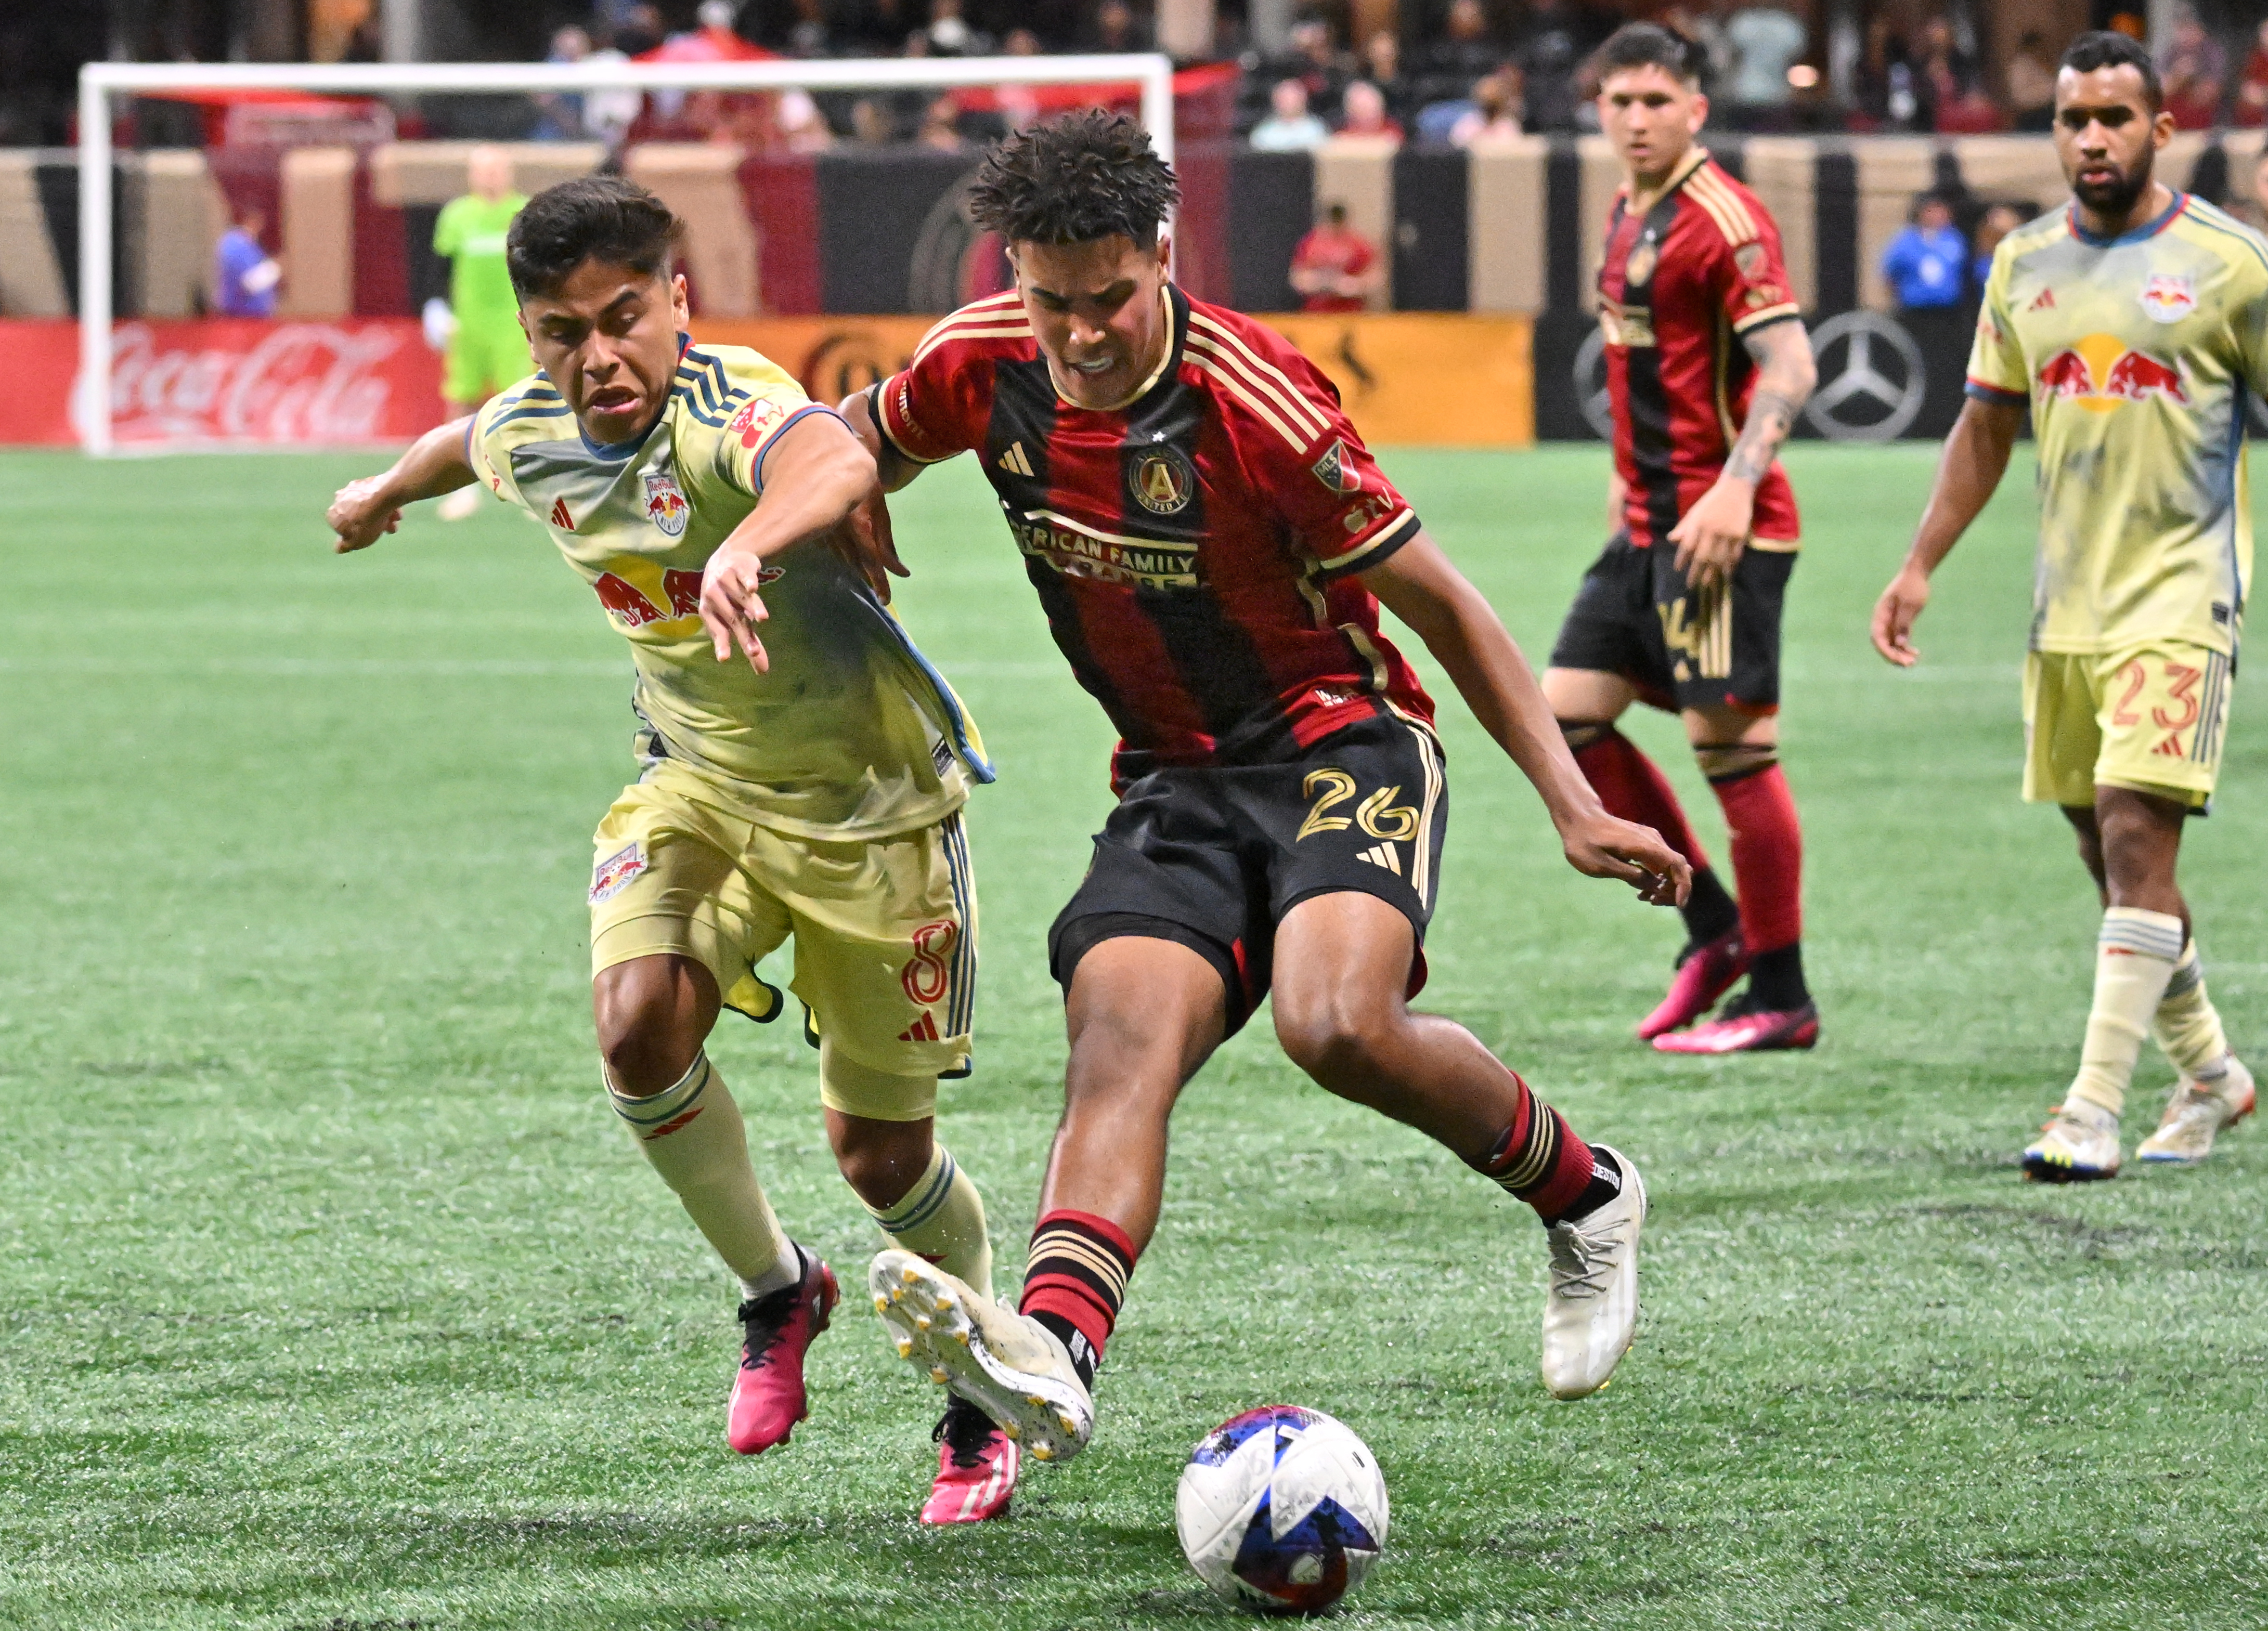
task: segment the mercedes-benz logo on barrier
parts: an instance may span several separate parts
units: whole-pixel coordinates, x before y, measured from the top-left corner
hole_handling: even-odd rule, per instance
[[[1612,442],[1614,433],[1609,391],[1608,386],[1603,331],[1594,326],[1579,349],[1571,371],[1575,398],[1584,419],[1601,439]]]
[[[1923,407],[1926,383],[1926,358],[1914,339],[1895,320],[1871,311],[1855,310],[1830,318],[1811,330],[1820,382],[1805,409],[1805,417],[1823,437],[1841,441],[1888,441],[1900,437],[1911,426]]]

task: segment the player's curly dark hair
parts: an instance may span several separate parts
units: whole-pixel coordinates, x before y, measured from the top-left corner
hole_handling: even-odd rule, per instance
[[[560,183],[538,193],[513,219],[507,233],[505,252],[508,274],[519,298],[554,294],[576,268],[589,259],[651,276],[668,268],[681,229],[679,221],[654,194],[619,175],[594,174]]]
[[[987,155],[968,195],[969,213],[978,226],[1010,240],[1061,244],[1086,243],[1123,233],[1142,248],[1155,245],[1161,224],[1181,196],[1177,178],[1136,120],[1127,115],[1094,109],[1063,115],[1014,133]]]
[[[1705,56],[1695,42],[1666,26],[1650,23],[1631,23],[1617,28],[1599,48],[1588,64],[1590,77],[1600,83],[1615,73],[1648,66],[1659,67],[1689,85],[1698,85],[1702,80]]]

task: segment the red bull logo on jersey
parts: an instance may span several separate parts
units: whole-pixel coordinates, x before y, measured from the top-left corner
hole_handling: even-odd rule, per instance
[[[647,516],[652,524],[666,535],[672,538],[681,537],[685,532],[690,518],[690,505],[668,471],[648,473],[644,477]]]
[[[2153,274],[2146,280],[2139,298],[2145,312],[2154,321],[2164,325],[2178,322],[2196,309],[2197,302],[2193,278],[2186,275]]]
[[[2126,403],[2163,398],[2185,408],[2192,400],[2176,363],[2130,349],[2115,335],[2098,334],[2086,336],[2072,347],[2054,354],[2041,365],[2036,376],[2039,390],[2047,396],[2067,400],[2090,412],[2109,412]]]
[[[649,866],[640,844],[634,842],[595,864],[589,898],[591,904],[600,903],[618,893]]]
[[[614,571],[603,572],[593,583],[594,593],[615,621],[633,630],[655,623],[699,616],[703,576],[702,572],[671,568],[662,574],[662,591],[668,606],[666,610],[635,584]],[[784,568],[766,567],[759,573],[759,584],[768,584],[784,575]]]

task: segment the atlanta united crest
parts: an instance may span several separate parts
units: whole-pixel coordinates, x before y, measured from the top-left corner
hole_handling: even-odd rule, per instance
[[[677,538],[684,533],[689,522],[690,505],[668,472],[649,472],[644,477],[646,494],[646,512],[651,522],[667,537]]]
[[[1196,492],[1196,474],[1186,458],[1171,446],[1156,446],[1144,450],[1129,469],[1128,484],[1131,495],[1145,510],[1158,516],[1174,516],[1188,507]]]
[[[2195,310],[2197,303],[2193,280],[2190,276],[2158,273],[2148,277],[2138,298],[2145,312],[2154,322],[2169,325],[2179,321]]]

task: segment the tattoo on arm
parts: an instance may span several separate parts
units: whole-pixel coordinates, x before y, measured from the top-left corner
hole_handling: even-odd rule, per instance
[[[1771,324],[1747,335],[1743,342],[1760,372],[1745,424],[1727,463],[1726,473],[1743,481],[1760,481],[1793,428],[1794,422],[1815,381],[1815,368],[1807,335],[1800,321]]]

